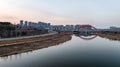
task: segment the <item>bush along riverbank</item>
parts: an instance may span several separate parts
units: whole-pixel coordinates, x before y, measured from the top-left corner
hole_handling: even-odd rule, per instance
[[[42,41],[34,42],[30,43],[26,43],[17,45],[10,46],[0,47],[0,57],[2,57],[16,54],[27,52],[39,49],[46,48],[51,47],[49,46],[60,45],[58,44],[63,43],[67,41],[71,40],[71,38],[72,38],[70,34],[66,34],[62,33],[63,34],[58,34],[47,36],[41,38]]]

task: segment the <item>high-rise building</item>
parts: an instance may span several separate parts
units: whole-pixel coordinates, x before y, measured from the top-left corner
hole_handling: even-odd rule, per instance
[[[24,26],[23,21],[24,20],[20,20],[20,27],[23,27]]]

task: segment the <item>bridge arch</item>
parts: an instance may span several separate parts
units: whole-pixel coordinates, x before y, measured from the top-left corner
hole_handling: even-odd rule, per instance
[[[96,30],[96,28],[94,26],[90,25],[81,25],[78,27],[78,31],[82,31],[89,30]]]
[[[95,35],[91,37],[87,37],[79,36],[79,37],[84,40],[91,40],[96,38],[98,36],[96,35]]]

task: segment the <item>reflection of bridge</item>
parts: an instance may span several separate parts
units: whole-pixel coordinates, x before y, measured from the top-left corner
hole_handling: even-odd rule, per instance
[[[98,36],[94,34],[96,34],[95,30],[96,32],[96,28],[90,25],[81,25],[79,26],[77,31],[74,31],[74,34],[84,40],[91,40],[97,37]]]
[[[75,34],[75,36],[79,37],[84,40],[91,40],[97,37],[97,35],[87,34]]]

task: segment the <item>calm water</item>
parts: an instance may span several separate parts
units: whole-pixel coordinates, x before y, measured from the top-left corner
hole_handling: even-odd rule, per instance
[[[53,46],[48,48],[41,49],[30,52],[14,55],[6,57],[0,57],[0,67],[78,67],[82,66],[95,67],[120,67],[120,41],[114,41],[107,39],[99,37],[99,36],[93,39],[89,40],[90,39],[85,40],[84,38],[76,37],[77,36],[72,36],[72,40],[69,41],[58,45],[57,46]]]

